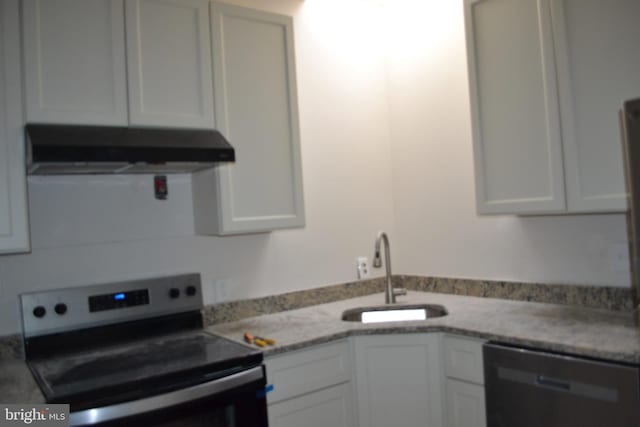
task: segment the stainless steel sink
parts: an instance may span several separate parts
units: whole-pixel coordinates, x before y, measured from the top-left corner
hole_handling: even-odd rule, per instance
[[[423,320],[445,316],[448,313],[444,306],[431,304],[416,304],[412,305],[391,305],[368,307],[361,307],[343,311],[342,318],[343,321],[349,321],[367,323],[376,323],[398,321]]]

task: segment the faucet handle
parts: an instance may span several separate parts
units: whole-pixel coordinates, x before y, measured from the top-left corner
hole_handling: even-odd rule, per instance
[[[405,288],[393,288],[393,294],[396,296],[403,296],[407,294],[407,289]]]

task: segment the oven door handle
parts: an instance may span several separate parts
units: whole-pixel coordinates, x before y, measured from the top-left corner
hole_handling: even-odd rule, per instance
[[[264,377],[262,365],[240,372],[218,379],[168,393],[113,405],[74,412],[70,413],[70,426],[79,426],[92,425],[138,415],[184,403],[221,393],[250,383],[259,380]]]

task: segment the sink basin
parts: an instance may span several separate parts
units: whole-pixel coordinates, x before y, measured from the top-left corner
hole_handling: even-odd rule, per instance
[[[342,320],[365,323],[376,323],[397,321],[424,320],[444,316],[448,314],[445,308],[441,305],[425,304],[419,304],[415,305],[390,305],[370,307],[362,307],[344,311],[342,315]]]

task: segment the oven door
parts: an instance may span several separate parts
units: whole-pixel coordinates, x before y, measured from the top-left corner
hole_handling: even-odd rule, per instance
[[[187,427],[268,427],[266,403],[264,394],[266,381],[263,367],[259,366],[232,375],[165,394],[109,406],[78,411],[70,413],[70,426],[96,426],[105,427],[126,426]]]

